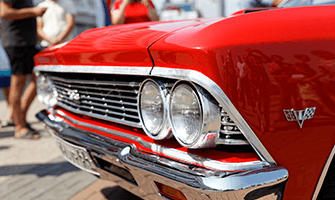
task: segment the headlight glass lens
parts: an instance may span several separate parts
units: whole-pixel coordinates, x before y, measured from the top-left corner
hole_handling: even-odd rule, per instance
[[[151,81],[148,81],[143,87],[142,89],[140,101],[140,105],[142,121],[145,127],[152,135],[156,136],[162,128],[164,119],[164,108],[162,96],[161,97],[160,91],[157,85]]]
[[[171,117],[171,121],[174,131],[174,135],[183,143],[188,145],[194,142],[197,138],[200,133],[202,125],[202,114],[200,102],[196,94],[192,88],[186,84],[182,84],[176,88],[172,94],[171,99],[171,113],[170,111]]]
[[[38,75],[37,78],[36,83],[37,81],[37,86],[38,100],[42,103],[49,106],[53,106],[56,105],[57,101],[56,97],[58,95],[56,90],[48,77],[43,75]]]

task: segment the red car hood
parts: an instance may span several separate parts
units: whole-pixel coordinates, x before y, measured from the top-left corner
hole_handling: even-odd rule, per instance
[[[51,47],[38,54],[35,58],[35,62],[36,66],[41,65],[75,65],[122,66],[151,67],[153,66],[151,57],[148,51],[148,47],[163,36],[180,29],[204,23],[202,20],[184,20],[186,21],[164,22],[152,22],[113,26],[89,30],[81,34],[73,40],[66,44],[62,44]]]

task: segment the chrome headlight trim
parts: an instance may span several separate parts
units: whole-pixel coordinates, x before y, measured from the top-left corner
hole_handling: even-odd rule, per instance
[[[210,101],[208,96],[204,90],[200,87],[194,84],[187,82],[181,81],[176,82],[171,91],[171,95],[169,99],[169,120],[173,131],[172,132],[177,140],[182,146],[193,149],[214,147],[219,137],[219,134],[221,123],[220,109],[219,106],[215,105]],[[182,140],[178,134],[178,132],[175,128],[173,124],[174,124],[172,117],[172,100],[173,92],[175,92],[178,87],[189,87],[193,91],[195,96],[197,99],[200,108],[201,116],[201,122],[200,126],[199,131],[195,136],[192,142],[188,143]]]
[[[139,90],[138,103],[137,101],[139,113],[139,118],[141,122],[143,129],[148,136],[153,139],[158,140],[168,139],[172,137],[173,136],[170,127],[168,120],[168,105],[167,100],[169,96],[169,94],[163,82],[162,82],[158,80],[154,80],[149,78],[144,81],[143,81],[141,86]],[[163,120],[161,125],[160,123],[160,127],[158,133],[156,134],[151,133],[145,125],[144,119],[143,118],[141,106],[141,102],[142,90],[143,90],[145,85],[150,83],[154,84],[158,88],[160,96],[162,100],[163,106]]]
[[[202,86],[205,89],[221,104],[230,115],[230,116],[254,149],[258,155],[263,161],[267,161],[271,166],[275,166],[276,164],[275,160],[272,157],[258,138],[257,136],[249,126],[233,104],[218,85],[208,77],[198,71],[181,69],[175,69],[156,66],[151,72],[151,75],[157,77],[178,79],[181,80],[190,81]]]

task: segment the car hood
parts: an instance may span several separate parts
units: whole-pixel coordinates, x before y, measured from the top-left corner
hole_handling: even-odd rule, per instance
[[[67,65],[114,66],[147,67],[153,67],[153,63],[150,55],[148,51],[149,46],[162,37],[177,30],[204,23],[209,20],[187,20],[183,21],[161,22],[153,22],[124,25],[120,25],[101,28],[89,30],[84,32],[68,43],[56,45],[48,48],[40,53],[35,58],[35,62],[36,66],[41,65]]]

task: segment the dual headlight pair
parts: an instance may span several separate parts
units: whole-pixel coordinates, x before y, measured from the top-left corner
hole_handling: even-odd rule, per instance
[[[212,101],[210,95],[200,87],[191,83],[184,81],[176,82],[169,93],[162,82],[158,80],[148,79],[143,82],[143,83],[140,89],[138,104],[140,115],[140,119],[143,125],[144,130],[148,136],[154,139],[159,140],[171,138],[174,135],[177,140],[182,146],[195,149],[195,148],[214,147],[219,136],[219,132],[221,124],[220,108],[216,103]]]

